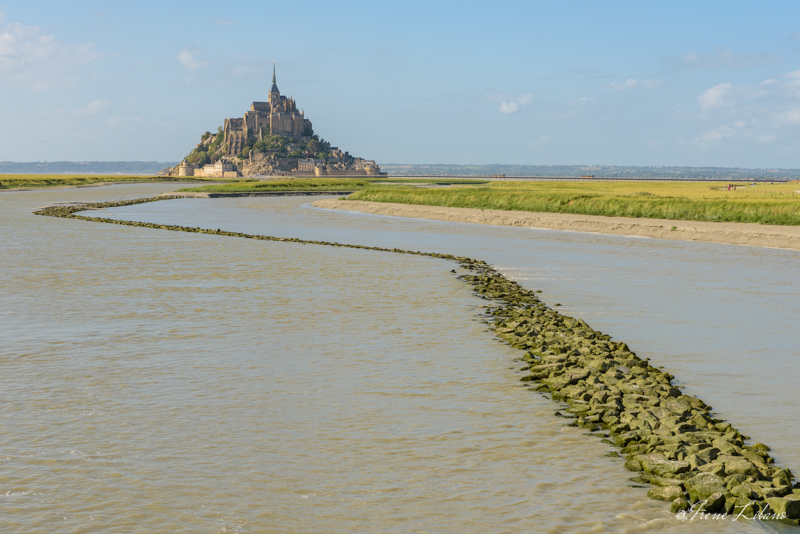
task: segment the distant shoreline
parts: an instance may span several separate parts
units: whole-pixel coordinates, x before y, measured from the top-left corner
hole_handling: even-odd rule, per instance
[[[750,183],[755,182],[762,183],[782,183],[795,181],[789,178],[748,178],[744,177],[708,178],[690,177],[686,178],[676,177],[646,177],[604,176],[545,176],[523,175],[470,175],[464,174],[440,175],[387,174],[386,179],[414,179],[469,180],[508,181],[515,182],[519,181],[568,182],[683,182],[714,183],[718,182],[733,183]]]
[[[42,175],[38,177],[31,175],[20,175],[26,177],[19,179],[7,177],[14,175],[0,175],[0,192],[29,191],[35,191],[49,189],[65,189],[107,186],[125,184],[148,184],[193,183],[204,184],[215,183],[208,180],[201,180],[190,178],[170,178],[158,176],[149,177],[145,175],[139,176],[123,175],[114,180],[112,176],[83,175],[77,176],[66,176]]]
[[[800,227],[738,223],[615,217],[553,213],[539,213],[516,211],[490,210],[372,202],[349,200],[325,199],[312,203],[313,207],[363,212],[373,214],[413,218],[506,226],[594,233],[686,241],[694,241],[800,250]]]
[[[154,182],[146,181],[137,182],[135,181],[120,181],[118,182],[100,182],[87,184],[73,185],[51,185],[36,187],[27,186],[11,188],[0,188],[0,192],[5,192],[38,191],[47,189],[48,190],[67,189],[84,188],[99,187],[124,184],[128,185],[137,184],[148,184]]]

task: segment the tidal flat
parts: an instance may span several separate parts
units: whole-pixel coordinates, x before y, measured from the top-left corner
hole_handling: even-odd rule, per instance
[[[452,207],[365,201],[339,198],[316,201],[313,205],[320,208],[360,212],[397,217],[405,217],[456,222],[564,231],[597,233],[633,237],[640,237],[684,241],[700,241],[712,243],[793,249],[800,250],[800,226],[772,225],[735,222],[716,222],[585,215],[566,213],[533,212]]]

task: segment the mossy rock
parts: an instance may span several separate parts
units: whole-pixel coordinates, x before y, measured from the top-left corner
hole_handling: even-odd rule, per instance
[[[644,471],[657,476],[666,477],[688,471],[690,467],[689,463],[685,461],[675,460],[671,460],[659,453],[652,453],[637,456],[637,459],[641,464]]]
[[[726,476],[727,472],[725,466],[722,462],[711,462],[706,464],[697,467],[698,472],[711,473],[718,476],[722,478]]]
[[[689,504],[687,500],[682,496],[675,499],[672,503],[670,508],[672,513],[676,513],[687,510],[689,508]]]
[[[759,470],[748,459],[741,457],[736,457],[724,462],[725,473],[732,475],[741,474],[746,476],[759,477]]]
[[[794,494],[783,497],[775,497],[767,498],[766,501],[773,513],[780,515],[785,514],[785,517],[791,519],[800,519],[800,495],[792,495]]]
[[[768,446],[764,444],[759,442],[754,444],[750,447],[752,450],[764,452],[768,452],[771,450]],[[730,423],[723,423],[726,424],[730,427]]]
[[[713,495],[718,493],[722,494],[726,491],[725,482],[721,477],[712,473],[701,473],[691,478],[684,483],[691,501],[702,501],[707,500]]]
[[[710,495],[705,499],[705,503],[703,507],[703,510],[708,513],[718,513],[723,512],[726,501],[725,497],[723,492],[718,492]]]
[[[672,502],[684,495],[683,489],[679,486],[664,486],[650,489],[647,494],[650,499]]]
[[[657,476],[653,475],[649,475],[649,482],[654,485],[663,487],[674,486],[678,486],[682,488],[684,481],[680,479],[676,478],[670,478]],[[673,498],[669,500],[674,500]]]
[[[630,471],[637,472],[642,471],[642,466],[640,462],[635,458],[628,458],[624,464],[625,468]]]

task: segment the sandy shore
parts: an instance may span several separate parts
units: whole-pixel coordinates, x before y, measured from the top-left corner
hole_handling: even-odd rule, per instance
[[[585,232],[689,241],[695,241],[780,248],[800,250],[800,227],[767,225],[747,223],[726,223],[599,216],[458,208],[327,199],[314,202],[313,207],[354,211],[376,214],[415,218],[533,228]]]

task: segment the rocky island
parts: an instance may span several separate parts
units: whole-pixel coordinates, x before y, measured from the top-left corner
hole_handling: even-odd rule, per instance
[[[378,176],[382,174],[375,161],[352,156],[329,143],[314,133],[311,121],[305,117],[304,110],[298,108],[294,99],[280,94],[277,84],[275,70],[273,65],[273,77],[267,100],[253,102],[242,118],[227,118],[214,135],[209,130],[201,136],[201,140],[182,162],[168,171],[169,176],[194,176],[232,178],[243,176],[339,177],[350,176]]]

